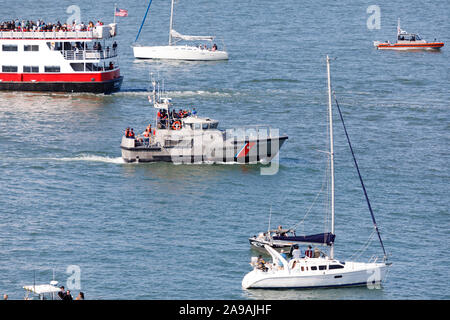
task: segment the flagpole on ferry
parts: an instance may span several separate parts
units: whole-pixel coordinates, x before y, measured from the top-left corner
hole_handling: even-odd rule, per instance
[[[117,3],[115,3],[114,8],[114,15],[113,22],[115,25],[116,21],[116,17]]]

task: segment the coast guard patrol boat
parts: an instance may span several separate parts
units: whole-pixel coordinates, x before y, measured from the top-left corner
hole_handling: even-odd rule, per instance
[[[284,135],[279,136],[278,131],[266,126],[254,126],[243,128],[229,129],[225,131],[218,129],[219,121],[206,117],[199,117],[194,110],[182,110],[176,112],[169,97],[161,90],[158,82],[153,81],[153,93],[149,100],[158,111],[154,127],[148,126],[145,132],[139,135],[132,134],[132,129],[127,130],[121,141],[122,158],[126,162],[154,162],[159,161],[179,163],[269,163],[278,154],[279,150],[288,137]]]
[[[444,46],[443,42],[428,42],[420,37],[419,34],[409,33],[404,30],[400,29],[400,19],[398,19],[397,34],[397,43],[390,43],[389,41],[383,42],[378,41],[374,41],[374,45],[377,49],[384,50],[398,50],[402,51],[407,50],[440,50]]]

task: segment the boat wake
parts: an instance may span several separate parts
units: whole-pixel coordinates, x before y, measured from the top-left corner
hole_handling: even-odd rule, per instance
[[[46,158],[42,160],[46,160],[64,161],[68,162],[79,161],[96,162],[99,162],[117,164],[123,164],[126,162],[120,157],[111,157],[92,155],[79,155],[81,156],[74,157],[52,158]]]
[[[181,97],[201,96],[208,97],[230,97],[234,95],[234,93],[228,92],[219,91],[199,90],[195,90],[179,91],[176,90],[172,91],[168,91],[172,96]],[[133,89],[135,90],[129,89],[131,90],[124,90],[117,92],[112,95],[117,96],[147,96],[151,95],[151,90],[139,89]]]
[[[171,91],[172,96],[180,97],[191,96],[201,96],[210,97],[208,96],[215,97],[231,97],[233,94],[229,92],[217,91],[197,90],[193,91],[189,90],[185,91]]]

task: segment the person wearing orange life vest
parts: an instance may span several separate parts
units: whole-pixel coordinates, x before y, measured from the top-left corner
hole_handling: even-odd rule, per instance
[[[144,133],[142,134],[146,137],[147,137],[151,136],[152,132],[151,124],[149,124],[146,129]]]

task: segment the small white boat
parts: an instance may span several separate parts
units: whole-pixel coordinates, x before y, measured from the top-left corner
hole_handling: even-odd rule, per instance
[[[322,235],[331,235],[328,241],[321,241],[330,248],[328,255],[318,250],[319,254],[314,256],[306,254],[302,257],[296,253],[295,258],[288,261],[288,257],[276,251],[277,247],[273,248],[271,243],[264,243],[264,238],[259,242],[272,257],[272,263],[265,263],[262,258],[252,257],[251,263],[253,270],[245,275],[242,281],[242,288],[247,289],[259,288],[264,289],[281,289],[359,286],[365,285],[375,287],[384,281],[388,268],[387,256],[370,204],[348,136],[338,104],[337,105],[353,157],[374,225],[374,230],[378,235],[384,255],[382,262],[377,262],[376,258],[367,262],[340,261],[334,258],[334,237],[335,233],[334,196],[334,166],[333,127],[331,101],[331,88],[329,58],[327,55],[328,89],[328,120],[330,141],[329,160],[331,191],[330,201],[331,215],[331,231]],[[315,236],[296,237],[295,241],[319,243]],[[288,239],[277,245],[292,245]]]
[[[174,0],[172,0],[171,7],[169,38],[169,42],[167,46],[150,46],[134,45],[133,48],[134,57],[140,59],[163,59],[176,60],[199,61],[209,61],[228,60],[228,53],[225,51],[223,43],[222,45],[223,49],[219,49],[216,43],[214,43],[215,37],[213,36],[197,36],[183,35],[177,32],[173,28],[173,22]],[[193,45],[178,45],[178,41],[208,41],[209,47],[205,44]],[[147,15],[146,13],[137,37],[135,41],[137,41],[144,22]],[[151,1],[148,7],[150,7]]]
[[[61,291],[61,289],[57,287],[58,281],[53,280],[48,284],[41,284],[35,285],[37,284],[23,286],[23,288],[26,291],[25,300],[60,300],[57,293]]]

